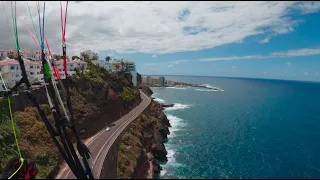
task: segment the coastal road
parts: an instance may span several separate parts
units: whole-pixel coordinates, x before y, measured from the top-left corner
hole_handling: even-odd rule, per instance
[[[106,131],[106,127],[104,128],[93,136],[88,139],[84,142],[89,148],[92,155],[91,159],[92,165],[92,170],[94,178],[98,179],[100,176],[103,164],[106,156],[110,148],[115,141],[124,129],[140,114],[146,109],[151,102],[151,98],[150,98],[140,91],[142,102],[127,114],[115,122],[114,121],[114,126],[111,126],[109,131]],[[56,179],[76,179],[73,173],[70,169],[68,165],[64,161],[64,165],[63,167],[56,177]]]

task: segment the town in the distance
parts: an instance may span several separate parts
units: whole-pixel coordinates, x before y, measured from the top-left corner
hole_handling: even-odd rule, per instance
[[[71,57],[67,56],[67,66],[68,74],[72,75],[77,73],[77,70],[87,72],[87,62],[83,61],[86,59],[91,60],[92,63],[107,70],[107,71],[111,73],[115,73],[123,71],[130,72],[132,79],[132,84],[137,87],[138,75],[136,70],[136,66],[134,61],[126,60],[120,59],[122,60],[112,59],[108,56],[102,60],[99,59],[98,53],[94,52],[91,50],[87,50],[80,53],[80,57],[76,56]],[[12,88],[16,83],[20,81],[21,77],[21,71],[17,56],[18,55],[16,50],[0,50],[0,72],[5,82],[0,81],[0,92],[5,90],[4,82],[9,88]],[[43,71],[41,59],[41,51],[21,51],[21,56],[23,57],[25,66],[30,83],[36,86],[41,86],[44,81]],[[219,90],[218,88],[205,86],[205,85],[194,84],[190,84],[182,82],[178,82],[171,80],[167,80],[162,76],[159,77],[155,76],[142,76],[141,81],[143,85],[151,87],[164,87],[183,86],[187,86],[211,89],[215,90]],[[63,70],[63,60],[61,55],[57,54],[53,54],[52,57],[59,72],[61,79],[65,79],[65,74]]]
[[[71,57],[67,56],[67,70],[69,75],[77,74],[77,69],[80,71],[87,72],[87,63],[83,60],[88,59],[96,65],[106,69],[109,73],[114,73],[122,71],[130,71],[132,78],[132,82],[136,87],[137,83],[137,74],[135,64],[133,61],[125,60],[121,59],[121,60],[112,59],[108,56],[103,60],[98,59],[98,54],[90,50],[85,50],[87,51],[80,52],[80,57],[76,56]],[[0,71],[3,77],[5,84],[11,89],[16,83],[20,81],[21,77],[21,71],[17,56],[18,55],[16,50],[0,50]],[[39,85],[44,82],[43,75],[43,71],[41,59],[41,51],[21,51],[21,56],[23,57],[25,66],[30,83],[34,85],[34,86]],[[53,54],[52,57],[59,72],[61,79],[65,79],[65,74],[63,70],[63,62],[62,55],[57,54]],[[5,88],[3,83],[1,80],[0,85],[0,91],[3,91]]]

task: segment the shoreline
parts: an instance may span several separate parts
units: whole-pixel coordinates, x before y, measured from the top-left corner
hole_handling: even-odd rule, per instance
[[[151,87],[149,88],[154,87],[179,87],[177,88],[181,87],[179,88],[184,87],[188,87],[201,88],[208,89],[216,91],[225,91],[221,89],[216,87],[209,87],[205,85],[197,84],[188,84],[184,83],[186,84],[171,85],[160,86],[156,85],[150,85],[147,87]]]

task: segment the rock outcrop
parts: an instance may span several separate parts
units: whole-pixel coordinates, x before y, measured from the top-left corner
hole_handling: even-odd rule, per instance
[[[117,173],[118,178],[132,178],[137,179],[144,178],[152,178],[160,173],[161,169],[160,162],[167,161],[167,152],[165,148],[164,143],[166,140],[169,133],[169,129],[170,125],[169,121],[165,115],[162,110],[162,105],[152,100],[150,111],[144,114],[139,116],[131,125],[130,129],[123,135],[118,154],[118,166]]]

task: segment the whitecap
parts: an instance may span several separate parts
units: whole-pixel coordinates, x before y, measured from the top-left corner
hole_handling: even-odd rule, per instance
[[[187,88],[182,87],[168,87],[166,88],[173,89],[178,89],[183,90]]]
[[[154,101],[156,101],[160,103],[165,103],[165,100],[164,100],[160,98],[155,98]]]
[[[179,117],[168,114],[167,117],[169,121],[171,126],[169,130],[170,131],[170,135],[167,136],[170,138],[175,136],[175,132],[180,131],[178,130],[182,130],[180,128],[185,126],[185,121],[184,123],[183,119],[179,118]]]
[[[218,91],[219,90],[207,89],[194,89],[197,91],[210,92]]]
[[[164,109],[167,111],[177,110],[190,108],[192,105],[182,104],[178,103],[174,103],[174,106],[172,107],[168,107]]]

